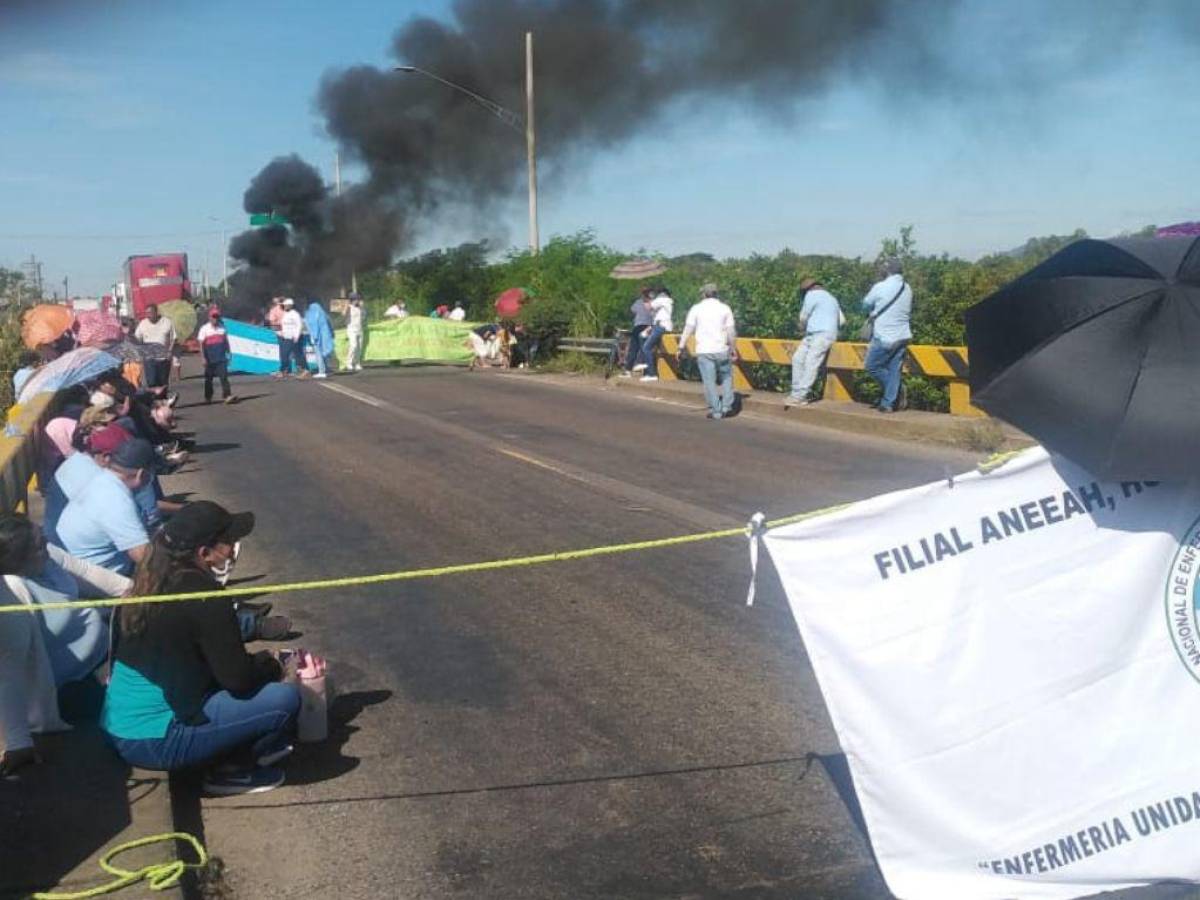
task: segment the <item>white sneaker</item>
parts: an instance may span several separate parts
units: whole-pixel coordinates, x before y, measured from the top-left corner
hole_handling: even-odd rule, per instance
[[[653,375],[643,375],[639,381],[646,382],[655,382],[659,380],[657,376]]]
[[[633,372],[643,372],[647,368],[647,364],[639,363],[633,366],[632,369]]]
[[[315,379],[326,379],[327,377],[326,373],[317,373],[312,376]]]

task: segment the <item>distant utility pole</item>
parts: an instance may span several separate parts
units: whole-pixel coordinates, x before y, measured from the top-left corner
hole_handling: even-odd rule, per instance
[[[32,293],[33,298],[40,299],[43,297],[44,286],[42,278],[42,263],[37,260],[35,256],[31,254],[29,260],[22,265],[25,276],[25,280],[28,284]]]
[[[335,188],[336,196],[340,198],[342,193],[342,187],[340,167],[340,152],[335,152]],[[357,287],[356,270],[352,267],[351,276],[351,293],[357,293]],[[344,285],[340,291],[344,296]]]
[[[69,281],[67,276],[64,276],[63,280],[64,294],[64,301],[68,301],[70,299],[69,288]]]
[[[525,36],[526,76],[526,131],[529,201],[529,242],[531,251],[535,256],[539,251],[539,240],[537,202],[537,186],[535,140],[533,55],[533,34],[527,31]]]

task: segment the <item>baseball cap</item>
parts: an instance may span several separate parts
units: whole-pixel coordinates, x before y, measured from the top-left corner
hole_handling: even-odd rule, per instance
[[[130,438],[111,451],[110,456],[111,462],[125,469],[133,470],[150,468],[156,463],[156,455],[153,447],[148,441],[138,438]]]
[[[252,512],[231,513],[217,503],[210,501],[197,501],[188,504],[171,516],[164,525],[162,531],[166,543],[172,547],[186,549],[212,545],[219,542],[232,544],[250,534],[256,521]]]
[[[119,425],[109,424],[92,432],[88,440],[88,445],[92,453],[112,454],[122,446],[133,440],[132,435]]]

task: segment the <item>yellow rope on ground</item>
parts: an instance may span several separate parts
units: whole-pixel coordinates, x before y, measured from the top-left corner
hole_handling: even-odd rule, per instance
[[[0,605],[0,613],[79,608],[115,607],[141,603],[162,603],[211,598],[218,596],[227,598],[267,594],[343,588],[537,565],[590,558],[643,550],[675,546],[750,534],[748,526],[732,528],[666,538],[514,558],[377,574],[223,590],[218,595],[210,591],[135,597],[108,598],[40,603],[33,607],[22,604]],[[765,522],[763,528],[774,528],[837,511],[846,505],[840,505]]]
[[[174,832],[155,835],[120,844],[105,852],[99,859],[99,866],[115,878],[108,883],[74,893],[35,893],[32,900],[84,900],[117,891],[136,883],[146,881],[150,890],[160,891],[175,887],[186,870],[205,867],[208,860],[204,846],[191,833]],[[120,854],[146,845],[177,840],[189,843],[196,852],[197,860],[189,863],[179,859],[167,862],[150,864],[136,870],[121,869],[110,861]]]

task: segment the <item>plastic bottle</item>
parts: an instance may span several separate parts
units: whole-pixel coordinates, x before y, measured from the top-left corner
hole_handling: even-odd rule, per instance
[[[324,661],[304,652],[297,671],[301,698],[301,706],[298,717],[297,729],[299,741],[303,743],[320,742],[328,737],[328,701]]]

